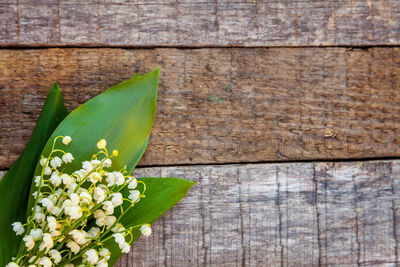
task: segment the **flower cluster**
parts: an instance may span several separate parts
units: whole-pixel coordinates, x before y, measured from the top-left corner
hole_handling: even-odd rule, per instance
[[[22,239],[25,245],[20,248],[17,255],[6,267],[29,266],[64,266],[68,267],[79,266],[92,266],[103,267],[107,266],[111,253],[105,246],[106,242],[110,240],[117,243],[122,253],[128,253],[133,239],[133,230],[140,230],[143,235],[148,236],[152,233],[149,224],[136,225],[126,229],[120,220],[132,206],[145,196],[146,185],[128,174],[125,168],[119,171],[111,171],[113,158],[118,156],[118,150],[112,151],[111,156],[108,152],[106,140],[102,139],[96,144],[99,150],[90,160],[82,162],[82,167],[69,173],[63,172],[70,163],[74,161],[74,156],[60,148],[55,148],[57,141],[61,139],[62,146],[67,147],[73,140],[68,136],[58,136],[54,140],[51,152],[47,157],[42,156],[40,160],[41,174],[33,178],[37,189],[33,194],[35,202],[32,209],[32,213],[25,224],[18,222],[13,223],[12,227],[16,235],[24,235]],[[137,189],[141,183],[142,192]]]

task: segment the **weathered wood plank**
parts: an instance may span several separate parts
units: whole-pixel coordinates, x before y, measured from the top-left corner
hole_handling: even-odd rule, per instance
[[[31,46],[90,45],[115,46],[260,46],[356,45],[400,44],[399,26],[400,14],[399,0],[376,1],[372,0],[339,0],[306,1],[300,0],[293,1],[241,0],[234,1],[218,0],[199,0],[195,1],[181,0],[167,0],[163,1],[149,0],[144,1],[140,0],[99,1],[66,1],[47,0],[43,1],[21,0],[0,2],[0,46],[27,45]]]
[[[137,71],[147,72],[162,65],[157,116],[149,147],[142,161],[141,165],[160,165],[224,163],[353,158],[400,156],[400,89],[400,48],[349,49],[341,48],[278,48],[270,49],[247,49],[60,49],[0,50],[0,168],[7,169],[21,152],[30,135],[45,97],[54,80],[59,80],[68,107],[72,109],[110,86],[130,77]]]
[[[398,244],[400,185],[400,161],[372,161],[366,162],[332,163],[276,164],[191,167],[173,167],[138,169],[136,175],[172,176],[185,177],[200,182],[193,189],[187,198],[154,225],[155,235],[134,245],[133,252],[123,258],[117,266],[321,266],[395,266],[399,264],[398,253]]]
[[[398,253],[399,205],[400,161],[373,161],[369,162],[280,164],[172,167],[137,169],[137,176],[172,176],[185,177],[199,182],[185,199],[154,225],[154,235],[135,244],[131,253],[123,258],[117,266],[318,266],[395,266],[399,264]]]
[[[139,168],[135,170],[136,176],[166,176],[183,177],[199,182],[182,201],[153,225],[153,235],[149,238],[142,238],[134,244],[131,253],[123,257],[116,266],[124,266],[396,266],[400,264],[399,253],[400,171],[400,160],[388,161],[346,162],[328,163],[324,162],[306,163],[168,167]]]

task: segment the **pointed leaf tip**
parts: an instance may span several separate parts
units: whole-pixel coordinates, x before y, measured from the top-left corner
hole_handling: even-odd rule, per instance
[[[65,168],[64,172],[69,172],[80,168],[83,161],[90,159],[97,149],[96,143],[102,139],[107,139],[107,149],[116,149],[120,152],[118,156],[113,162],[113,166],[114,170],[119,170],[126,166],[128,172],[131,172],[142,156],[147,145],[155,117],[159,74],[159,70],[155,70],[151,72],[143,75],[135,75],[132,78],[110,88],[101,94],[90,100],[76,109],[59,125],[50,138],[43,151],[42,155],[48,155],[51,149],[53,141],[56,136],[71,136],[73,141],[68,147],[68,152],[74,155],[75,160]],[[34,202],[31,196],[28,208],[28,216],[31,212],[30,209]],[[40,166],[37,164],[36,175],[40,174]],[[34,184],[30,190],[35,190]]]
[[[171,208],[188,193],[191,187],[197,183],[183,179],[171,177],[158,178],[150,177],[140,178],[137,179],[146,183],[146,193],[147,197],[141,200],[130,209],[128,213],[125,214],[121,221],[125,227],[128,227],[145,223],[152,223],[164,213]],[[111,238],[105,245],[111,252],[111,258],[108,263],[112,265],[117,261],[122,254],[118,246]],[[140,231],[137,229],[133,231],[133,237],[132,244],[140,235]]]

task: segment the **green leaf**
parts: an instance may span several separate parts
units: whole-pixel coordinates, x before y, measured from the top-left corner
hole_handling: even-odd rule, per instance
[[[119,150],[119,155],[113,159],[113,164],[112,169],[116,170],[120,170],[127,165],[127,171],[131,172],[142,156],[146,148],[154,120],[155,115],[159,72],[159,68],[154,71],[144,75],[138,75],[111,88],[77,108],[67,116],[63,122],[59,125],[50,138],[43,151],[42,155],[46,156],[50,153],[54,138],[58,136],[71,136],[72,140],[68,147],[63,147],[67,151],[73,154],[74,158],[73,162],[67,165],[63,172],[69,173],[82,167],[82,162],[89,159],[98,150],[96,145],[99,140],[104,138],[107,142],[107,148],[110,152],[114,149]],[[31,214],[31,209],[34,203],[33,197],[31,195],[28,207],[28,214]],[[38,164],[34,175],[40,175],[41,166]],[[32,183],[31,193],[35,192],[36,188]],[[56,147],[62,147],[61,141]]]
[[[121,221],[125,228],[146,223],[152,223],[164,213],[172,207],[187,194],[189,190],[195,183],[184,179],[174,178],[155,178],[149,177],[147,178],[141,178],[137,180],[145,182],[147,188],[145,193],[146,197],[142,199],[125,214]],[[112,238],[107,241],[105,245],[111,252],[111,258],[108,263],[112,267],[121,255],[121,250],[115,242],[113,238]],[[131,243],[131,244],[141,235],[138,228],[133,234],[134,238]]]
[[[26,219],[26,212],[29,190],[35,168],[41,152],[49,137],[60,122],[67,116],[68,112],[64,105],[62,97],[56,82],[51,89],[49,94],[45,102],[39,118],[30,140],[21,156],[17,160],[10,169],[0,181],[0,209],[1,213],[0,220],[0,266],[4,266],[11,261],[11,257],[16,254],[21,237],[15,235],[10,224],[16,221],[24,222]]]

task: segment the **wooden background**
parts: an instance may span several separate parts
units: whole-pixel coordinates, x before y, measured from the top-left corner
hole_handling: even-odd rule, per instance
[[[151,175],[183,177],[198,182],[186,198],[153,225],[154,234],[135,243],[132,252],[120,259],[118,266],[400,266],[400,0],[323,0],[319,1],[249,0],[126,0],[104,1],[5,0],[0,2],[0,169],[3,174],[22,151],[29,138],[46,95],[55,79],[59,82],[67,105],[70,110],[113,85],[136,74],[162,66],[157,115],[148,150],[135,172],[138,177]]]

